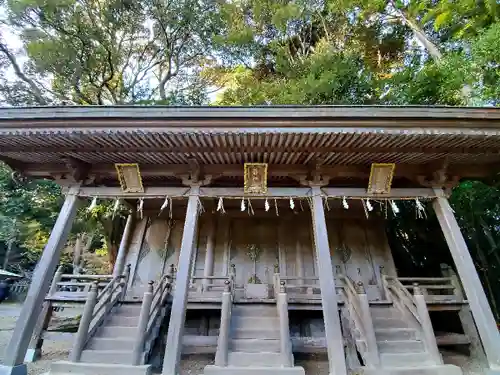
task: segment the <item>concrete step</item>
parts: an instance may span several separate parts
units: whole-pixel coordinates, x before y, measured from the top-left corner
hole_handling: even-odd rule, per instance
[[[384,329],[375,329],[375,334],[378,341],[391,341],[404,340],[408,339],[409,340],[413,340],[417,338],[417,334],[416,330],[409,328],[386,328]]]
[[[132,351],[134,346],[135,340],[131,338],[130,339],[120,338],[111,338],[93,337],[87,345],[85,349],[96,350],[119,350]]]
[[[231,338],[236,339],[280,339],[280,334],[279,329],[277,326],[276,329],[245,329],[241,328],[233,329],[230,333]]]
[[[230,339],[230,351],[241,352],[253,353],[266,352],[280,352],[280,340],[251,339]]]
[[[97,374],[102,375],[148,375],[152,374],[150,365],[135,366],[118,364],[88,363],[81,363],[83,362],[76,363],[65,361],[58,361],[51,364],[49,375],[66,375],[70,374],[87,375],[93,375]]]
[[[264,330],[273,330],[277,327],[279,327],[279,322],[278,317],[245,317],[236,315],[231,317],[231,329],[251,329],[258,328]]]
[[[137,328],[135,327],[108,326],[103,326],[96,332],[96,337],[117,338],[132,338],[136,336],[137,332]]]
[[[275,305],[234,305],[232,309],[232,314],[235,315],[249,317],[277,317],[277,309]]]
[[[412,340],[402,340],[400,341],[378,341],[377,344],[380,353],[402,353],[413,352],[411,353],[420,352],[424,352],[425,350],[424,346],[422,341]]]
[[[106,324],[108,326],[113,326],[132,327],[137,327],[139,318],[139,316],[132,316],[116,315],[112,315],[110,319]]]
[[[83,350],[81,358],[81,361],[87,363],[96,363],[119,364],[130,364],[132,360],[132,352],[123,350]]]
[[[260,367],[245,367],[233,366],[221,367],[209,365],[205,367],[204,371],[204,375],[305,375],[305,370],[301,367]]]
[[[257,364],[262,367],[274,367],[272,366],[280,367],[282,363],[282,358],[281,353],[264,352],[256,353],[240,352],[234,351],[228,353],[228,363],[230,366],[247,367],[252,367]]]
[[[429,357],[428,353],[424,352],[412,353],[411,351],[406,353],[380,353],[380,357],[381,361],[383,367],[411,367],[428,366],[433,364],[432,360]]]
[[[374,318],[373,320],[373,324],[375,329],[384,328],[408,328],[408,324],[404,321],[400,319],[390,318]]]

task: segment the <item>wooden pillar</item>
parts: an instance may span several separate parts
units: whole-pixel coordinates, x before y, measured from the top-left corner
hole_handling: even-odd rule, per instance
[[[301,244],[300,245],[299,231],[297,231],[296,248],[296,255],[295,259],[296,271],[296,275],[299,279],[297,284],[302,285],[304,280],[303,281],[304,275],[304,269],[303,254]]]
[[[0,366],[0,374],[6,374],[27,375],[26,365],[22,364],[34,329],[41,312],[45,297],[51,285],[51,281],[59,261],[61,251],[67,240],[76,214],[78,205],[77,188],[72,188],[67,195],[58,217],[52,231],[32,278],[32,281],[11,338],[4,355],[3,366]]]
[[[173,301],[172,305],[164,359],[162,375],[179,375],[179,365],[182,348],[182,342],[185,320],[188,291],[190,276],[191,263],[193,258],[193,253],[195,246],[195,240],[197,231],[198,219],[199,186],[193,186],[190,191],[188,202],[179,258],[176,277]]]
[[[117,256],[113,271],[113,276],[115,277],[120,275],[123,273],[127,252],[129,241],[131,235],[133,224],[133,215],[129,214],[126,222],[121,240],[119,247]]]
[[[329,365],[329,370],[331,375],[346,375],[347,371],[344,353],[344,344],[341,329],[334,275],[331,261],[327,229],[320,187],[312,187],[312,201],[311,210],[312,216],[314,245],[316,250],[318,271],[321,292],[322,304],[325,327],[325,332]]]
[[[464,238],[448,201],[444,195],[441,189],[435,189],[437,197],[434,201],[434,209],[455,263],[460,278],[484,348],[490,369],[500,372],[500,335],[492,312]]]
[[[208,228],[205,256],[204,269],[204,277],[213,276],[214,264],[215,235],[216,231],[216,217],[209,217]],[[204,279],[203,283],[205,290],[210,283],[211,283],[211,279]]]

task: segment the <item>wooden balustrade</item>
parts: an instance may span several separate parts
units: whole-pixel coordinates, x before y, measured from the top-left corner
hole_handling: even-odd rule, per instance
[[[285,281],[280,281],[279,290],[276,296],[277,308],[279,320],[280,328],[280,350],[282,358],[281,363],[283,367],[293,367],[292,345],[291,343],[289,323],[288,306],[288,301],[286,292]]]

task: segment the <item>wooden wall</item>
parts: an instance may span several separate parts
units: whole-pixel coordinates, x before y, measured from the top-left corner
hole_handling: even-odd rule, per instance
[[[243,286],[254,273],[254,264],[248,256],[248,245],[255,244],[262,250],[256,265],[257,277],[264,283],[273,283],[274,265],[279,265],[281,275],[296,276],[302,274],[306,276],[316,276],[316,263],[312,240],[311,221],[305,212],[300,214],[286,217],[232,217],[228,215],[217,215],[205,214],[200,218],[197,239],[197,252],[194,254],[192,276],[203,276],[207,237],[210,221],[215,221],[214,275],[227,275],[231,264],[236,265],[236,285]],[[327,223],[332,263],[336,273],[345,273],[355,281],[363,281],[367,289],[370,299],[375,300],[379,298],[380,274],[380,266],[384,266],[386,273],[395,275],[396,271],[385,233],[383,220],[377,219],[369,220],[363,217],[327,218]],[[179,254],[183,228],[183,220],[145,219],[136,225],[126,261],[132,265],[131,287],[140,294],[148,281],[157,279],[162,273],[167,272],[170,264],[176,264]],[[298,270],[302,261],[302,271]]]

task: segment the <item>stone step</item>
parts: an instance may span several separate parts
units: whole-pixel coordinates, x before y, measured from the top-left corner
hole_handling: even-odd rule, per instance
[[[384,328],[408,328],[408,324],[404,321],[400,319],[390,318],[374,318],[373,320],[373,324],[375,329]]]
[[[279,327],[279,319],[276,317],[245,317],[236,315],[231,317],[231,329],[253,329],[257,327],[263,330],[273,330],[277,327]]]
[[[124,350],[83,350],[81,358],[81,361],[87,363],[96,363],[119,364],[131,364],[132,358],[132,352]]]
[[[238,316],[251,317],[278,317],[277,309],[275,305],[235,305],[232,309],[232,315]]]
[[[266,352],[280,352],[280,340],[253,339],[230,339],[230,351],[241,352],[253,353]]]
[[[139,316],[134,316],[116,315],[112,315],[110,319],[106,324],[108,326],[112,326],[131,327],[137,327],[139,319]]]
[[[120,305],[113,313],[113,315],[122,316],[135,317],[139,317],[141,308],[141,305]]]
[[[409,340],[413,340],[417,338],[417,334],[416,330],[409,328],[386,328],[384,329],[375,329],[375,333],[377,341],[388,341]]]
[[[107,326],[103,326],[96,332],[96,337],[117,338],[134,338],[137,334],[137,328],[135,327],[108,326]]]
[[[424,346],[422,341],[412,340],[403,340],[401,341],[377,341],[377,345],[380,353],[402,353],[413,352],[411,353],[420,352],[424,352],[425,350]]]
[[[305,375],[305,370],[301,367],[260,367],[245,367],[233,366],[221,367],[209,365],[205,367],[204,371],[204,375]]]
[[[408,353],[380,353],[380,357],[383,367],[411,367],[428,366],[433,364],[427,352],[422,352],[416,353],[410,352]]]
[[[278,326],[274,329],[267,329],[269,330],[261,329],[246,329],[238,328],[231,331],[230,334],[231,338],[236,339],[280,339],[280,332]]]
[[[382,370],[383,375],[462,375],[462,371],[459,367],[452,365],[440,365],[436,366],[432,365],[433,366],[409,367],[384,367]],[[379,375],[381,374],[380,370],[374,369],[364,369],[363,374],[366,375]]]
[[[77,363],[65,361],[59,361],[51,363],[49,375],[66,375],[70,374],[87,375],[93,375],[97,374],[102,375],[151,375],[151,366],[147,365],[135,366],[119,364],[89,363],[83,363],[81,362]]]
[[[93,337],[87,345],[85,349],[96,350],[119,350],[132,351],[134,346],[135,340],[131,338],[130,339],[120,338],[113,338]]]
[[[391,306],[392,307],[372,307],[371,306],[370,311],[372,318],[401,318],[402,316],[401,312]]]
[[[228,363],[230,366],[247,367],[251,367],[257,364],[262,367],[280,367],[282,363],[282,357],[281,353],[265,352],[255,353],[241,352],[234,351],[228,353]]]

